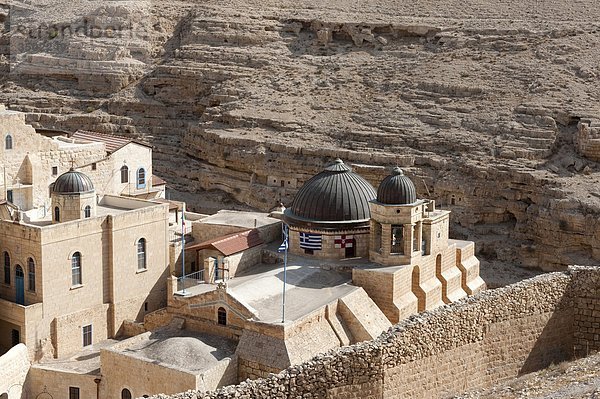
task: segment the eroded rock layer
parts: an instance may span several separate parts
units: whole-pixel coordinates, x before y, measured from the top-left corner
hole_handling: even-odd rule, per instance
[[[307,1],[191,2],[113,1],[108,5],[89,2],[62,3],[48,0],[16,3],[0,10],[6,32],[0,37],[1,101],[28,114],[27,120],[38,128],[67,130],[86,129],[134,136],[155,145],[155,169],[179,192],[222,190],[237,200],[261,209],[271,209],[279,200],[287,204],[305,180],[316,173],[331,159],[339,156],[375,185],[386,175],[386,167],[401,165],[416,183],[420,197],[433,198],[452,211],[454,236],[476,240],[480,254],[490,259],[553,270],[571,263],[596,263],[600,258],[600,215],[598,110],[600,65],[600,9],[590,0],[569,4],[560,0],[494,2],[488,1],[464,2],[448,1],[396,2]]]

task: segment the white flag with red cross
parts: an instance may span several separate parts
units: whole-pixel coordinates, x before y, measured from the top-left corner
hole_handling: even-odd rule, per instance
[[[353,235],[337,235],[339,236],[335,236],[335,248],[349,248],[353,247]]]

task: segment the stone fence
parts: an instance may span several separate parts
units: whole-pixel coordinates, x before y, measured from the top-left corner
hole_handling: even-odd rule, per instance
[[[600,268],[588,267],[572,267],[567,272],[547,274],[500,289],[488,291],[461,301],[410,317],[396,325],[375,340],[333,350],[263,379],[243,382],[236,386],[225,387],[217,391],[203,393],[191,391],[172,396],[158,395],[153,398],[185,399],[232,398],[334,398],[338,399],[421,398],[442,397],[486,386],[566,360],[599,347],[598,335],[600,316]]]

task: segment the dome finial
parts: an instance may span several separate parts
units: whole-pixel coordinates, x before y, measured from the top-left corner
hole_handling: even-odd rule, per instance
[[[340,158],[337,158],[332,162],[324,169],[325,171],[336,172],[346,172],[351,171],[351,167],[350,169]]]
[[[399,167],[397,166],[392,169],[392,175],[396,176],[399,175],[404,175],[404,173],[402,169]]]

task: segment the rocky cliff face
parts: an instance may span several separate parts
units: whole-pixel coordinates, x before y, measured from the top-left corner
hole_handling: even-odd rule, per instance
[[[395,2],[307,1],[185,2],[114,1],[107,5],[80,1],[68,7],[52,0],[34,1],[0,10],[0,22],[6,25],[0,41],[0,68],[11,69],[1,79],[0,101],[28,113],[28,121],[38,127],[67,130],[86,129],[134,136],[155,145],[156,171],[181,193],[221,190],[237,200],[266,211],[280,200],[288,204],[299,186],[332,158],[341,157],[376,186],[390,166],[401,165],[414,180],[422,197],[432,198],[453,212],[453,235],[476,240],[481,256],[526,266],[555,269],[571,263],[596,263],[600,258],[600,199],[597,133],[600,63],[600,11],[591,0],[583,0],[573,5],[560,1],[462,2],[449,1]]]

